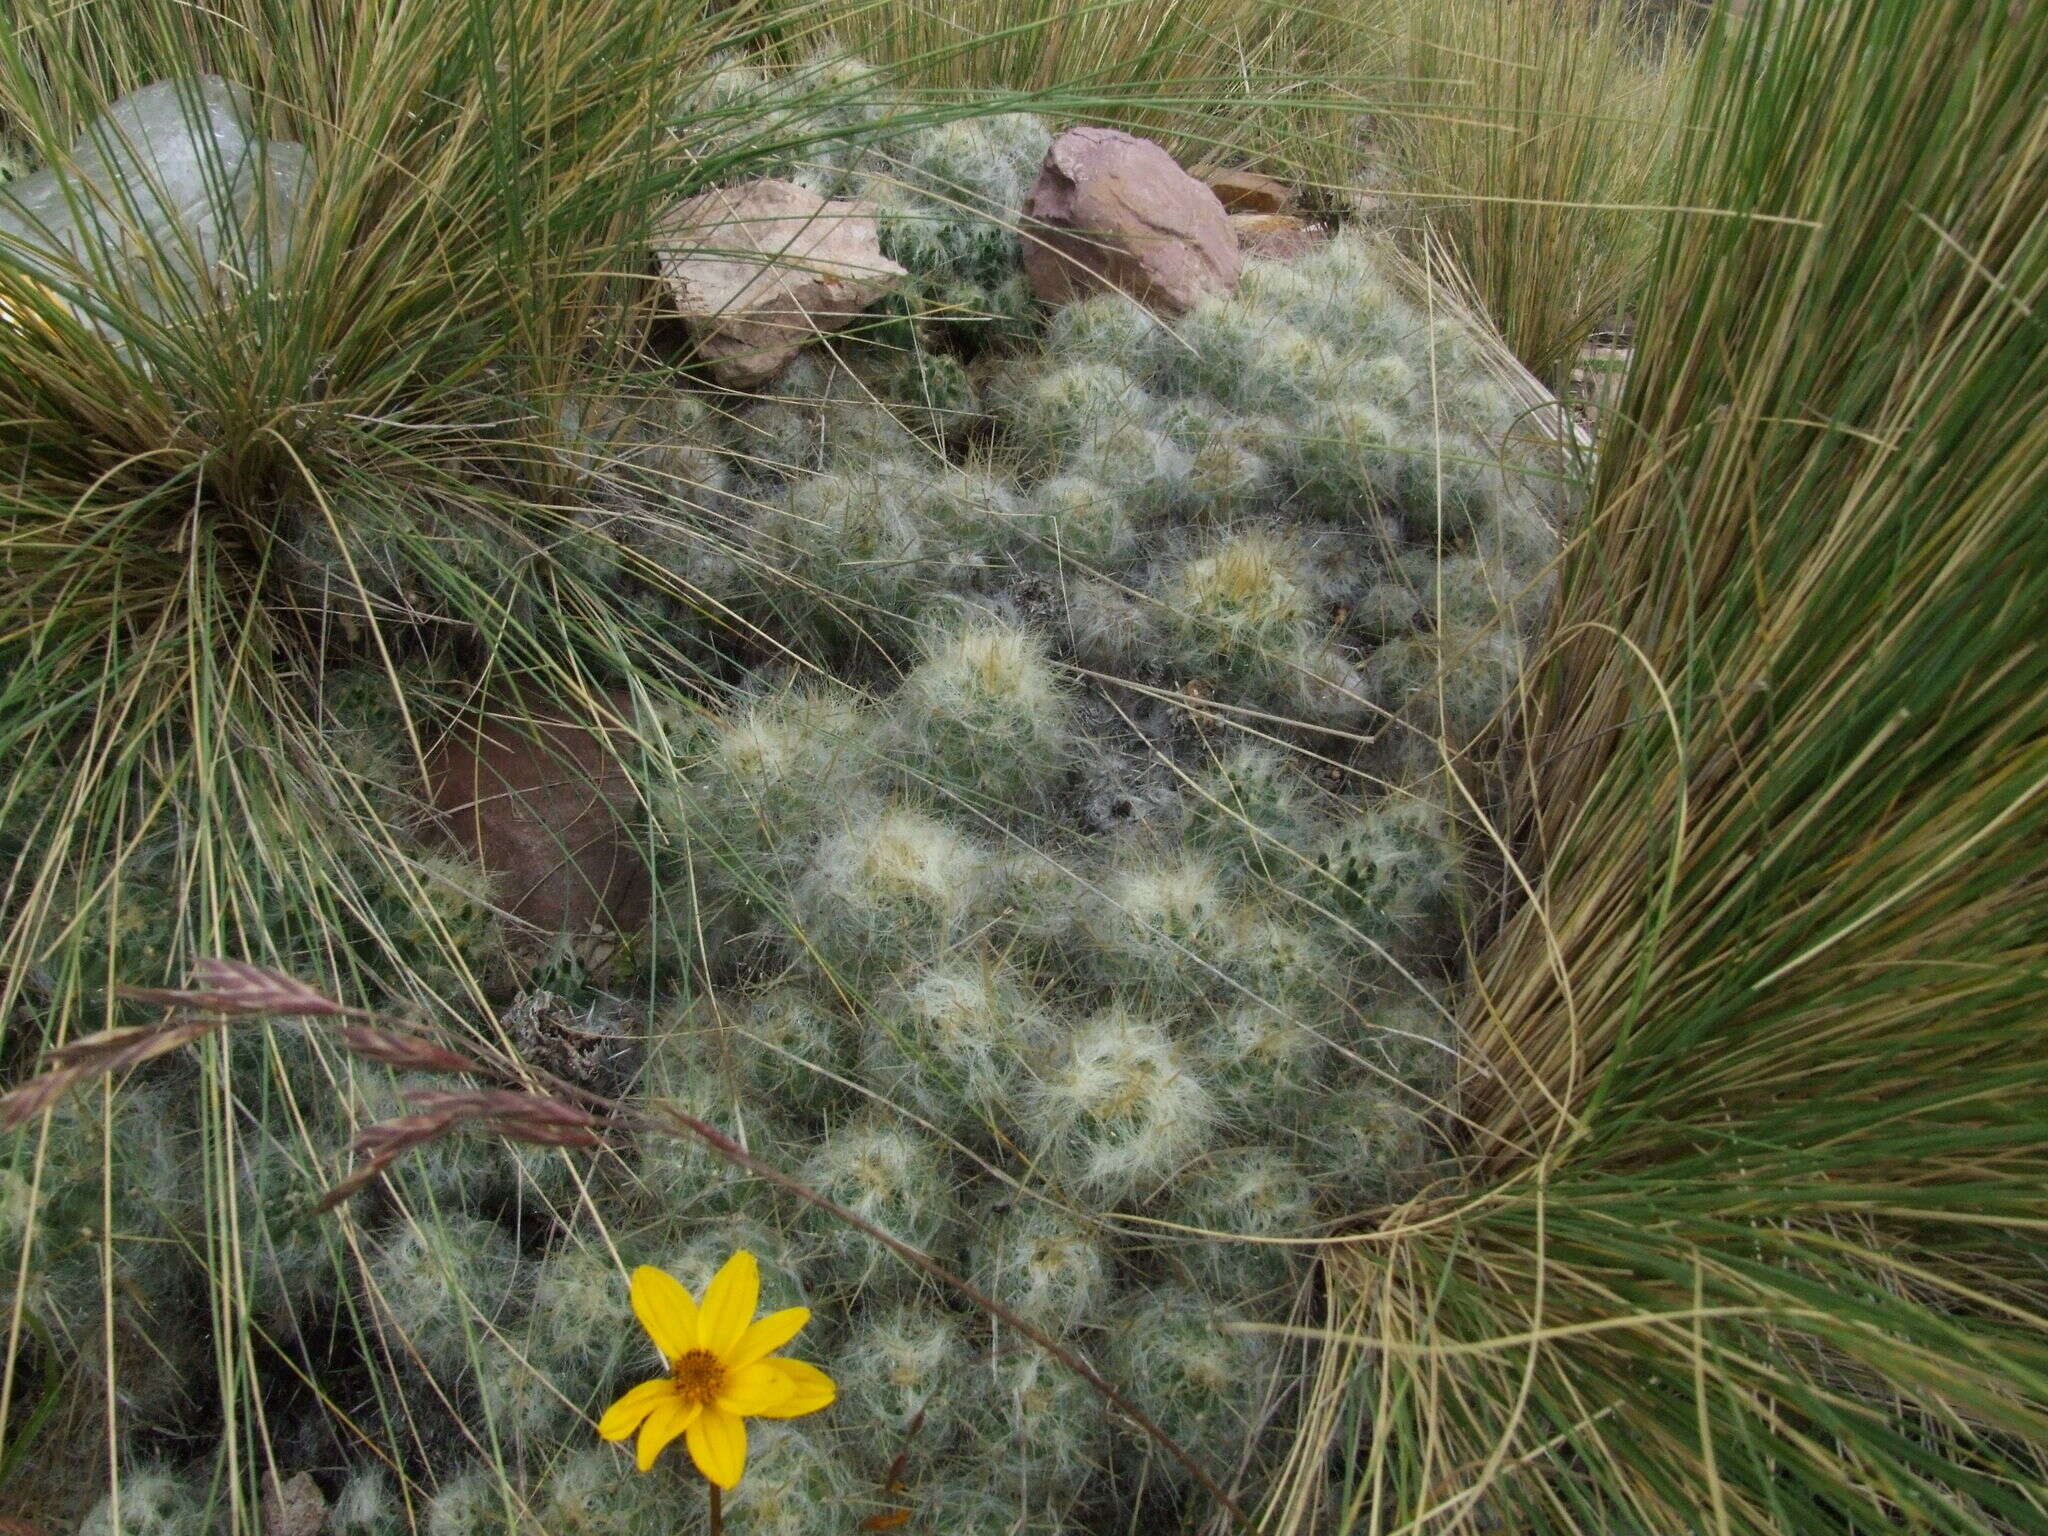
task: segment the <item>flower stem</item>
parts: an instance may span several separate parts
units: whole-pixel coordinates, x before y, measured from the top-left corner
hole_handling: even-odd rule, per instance
[[[707,1481],[709,1496],[709,1536],[723,1536],[722,1491],[718,1484]]]

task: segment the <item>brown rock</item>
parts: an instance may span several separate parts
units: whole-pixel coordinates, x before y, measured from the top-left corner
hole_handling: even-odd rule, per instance
[[[1159,144],[1111,128],[1081,127],[1062,132],[1049,148],[1038,179],[1024,201],[1024,266],[1033,294],[1053,305],[1112,287],[1167,315],[1180,315],[1205,296],[1232,292],[1242,271],[1237,241],[1216,195],[1180,168]]]
[[[1305,256],[1327,244],[1330,237],[1327,229],[1305,218],[1283,214],[1232,214],[1229,221],[1245,258],[1284,261]]]
[[[875,221],[863,203],[822,199],[789,181],[765,179],[707,192],[679,203],[657,222],[655,253],[663,276],[716,381],[730,388],[751,389],[769,380],[811,339],[843,328],[908,274],[881,254]]]
[[[477,718],[453,729],[427,753],[428,793],[443,833],[491,874],[500,906],[527,929],[530,938],[545,941],[564,934],[578,944],[632,932],[645,923],[651,899],[651,875],[627,822],[637,802],[634,786],[616,756],[627,745],[623,730],[610,742],[585,724]]]
[[[1288,212],[1294,205],[1294,189],[1276,177],[1245,169],[1212,167],[1200,167],[1192,173],[1215,194],[1227,212],[1234,214],[1276,214]]]

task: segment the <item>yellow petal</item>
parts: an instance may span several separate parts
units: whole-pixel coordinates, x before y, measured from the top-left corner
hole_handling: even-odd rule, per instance
[[[649,1471],[662,1450],[678,1436],[691,1428],[703,1415],[702,1405],[673,1397],[649,1416],[641,1432],[637,1448],[637,1467],[642,1473]]]
[[[726,1358],[727,1369],[736,1369],[752,1364],[781,1347],[797,1334],[809,1321],[811,1314],[808,1308],[792,1307],[761,1318],[751,1323]]]
[[[750,1323],[759,1300],[759,1274],[757,1261],[749,1251],[739,1250],[724,1264],[705,1289],[698,1320],[698,1346],[709,1351],[726,1362]]]
[[[607,1441],[625,1440],[662,1403],[676,1395],[672,1378],[661,1378],[638,1385],[612,1404],[605,1412],[598,1425],[598,1434]]]
[[[709,1481],[729,1491],[738,1484],[745,1468],[747,1438],[743,1420],[714,1408],[705,1409],[687,1429],[687,1446],[698,1469]]]
[[[714,1406],[720,1411],[740,1417],[770,1413],[794,1394],[794,1384],[785,1374],[771,1368],[763,1361],[736,1369],[729,1369]]]
[[[780,1357],[761,1360],[756,1368],[773,1370],[788,1377],[793,1388],[791,1396],[770,1409],[758,1411],[757,1416],[782,1419],[798,1417],[826,1407],[836,1399],[836,1386],[823,1371],[806,1362]]]
[[[634,1311],[661,1354],[671,1362],[699,1346],[700,1323],[697,1306],[681,1283],[662,1270],[644,1265],[635,1269],[631,1278],[631,1298]]]

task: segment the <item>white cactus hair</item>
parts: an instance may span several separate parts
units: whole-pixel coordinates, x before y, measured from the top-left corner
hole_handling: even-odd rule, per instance
[[[647,1529],[668,1518],[672,1497],[653,1479],[620,1477],[618,1452],[608,1447],[593,1445],[563,1455],[547,1468],[536,1495],[529,1500],[532,1523],[537,1529],[552,1532],[605,1532]]]
[[[1331,396],[1354,381],[1342,347],[1306,329],[1287,324],[1274,324],[1265,329],[1243,358],[1243,367],[1219,393],[1232,405],[1244,410],[1285,415],[1300,409],[1305,403]]]
[[[861,772],[874,746],[872,725],[847,690],[821,687],[778,688],[733,709],[682,721],[672,735],[685,771],[655,803],[656,823],[677,845],[693,871],[691,883],[676,894],[677,908],[713,926],[776,896],[796,872],[809,845],[786,830],[812,822],[844,783]]]
[[[742,1091],[736,1072],[718,1057],[716,1034],[708,1027],[707,1008],[701,1005],[667,1016],[648,1051],[639,1088],[644,1098],[669,1105],[729,1136],[746,1149],[773,1147],[789,1134],[788,1123],[777,1107]],[[634,1203],[653,1207],[664,1221],[700,1225],[707,1216],[728,1216],[759,1196],[758,1180],[717,1153],[696,1136],[678,1127],[673,1130],[649,1130],[640,1137],[632,1161]]]
[[[981,845],[943,820],[901,804],[865,804],[856,806],[820,846],[815,861],[793,892],[794,922],[799,942],[830,964],[856,971],[889,968],[910,957],[939,951],[961,938],[989,880],[989,855]]]
[[[1033,1490],[1030,1478],[1008,1468],[1000,1467],[957,1476],[921,1493],[918,1505],[929,1512],[936,1527],[953,1536],[1068,1536],[1076,1527],[1044,1489]]]
[[[490,1536],[504,1530],[511,1512],[516,1506],[518,1494],[495,1470],[478,1466],[440,1484],[427,1506],[427,1536]]]
[[[1102,875],[1098,896],[1084,907],[1083,924],[1103,979],[1154,987],[1171,994],[1208,987],[1208,972],[1225,948],[1236,909],[1231,881],[1216,861],[1194,852],[1162,856],[1141,846]]]
[[[1312,872],[1304,872],[1312,899],[1333,900],[1372,926],[1382,938],[1397,939],[1453,891],[1460,867],[1440,807],[1420,793],[1391,792],[1330,831],[1313,852]]]
[[[1135,522],[1142,524],[1159,520],[1184,494],[1193,468],[1193,456],[1158,427],[1136,419],[1111,420],[1075,442],[1060,457],[1063,471],[1120,486]]]
[[[1048,324],[1046,350],[1049,355],[1066,360],[1108,363],[1128,367],[1135,361],[1148,358],[1165,337],[1166,328],[1150,310],[1122,293],[1111,291],[1067,304],[1054,312]]]
[[[1340,942],[1324,931],[1324,925],[1308,926],[1267,906],[1240,908],[1229,927],[1220,963],[1236,984],[1240,995],[1286,1010],[1298,1018],[1317,1019],[1340,1010],[1354,980],[1346,974]]]
[[[393,1333],[398,1352],[415,1355],[428,1371],[458,1377],[467,1372],[480,1336],[519,1317],[525,1308],[526,1269],[509,1234],[495,1223],[468,1216],[436,1212],[403,1223],[372,1253],[363,1278],[368,1309]]]
[[[1109,1357],[1113,1371],[1166,1432],[1196,1458],[1227,1473],[1239,1466],[1252,1448],[1259,1409],[1272,1388],[1277,1357],[1270,1336],[1243,1329],[1244,1314],[1197,1290],[1164,1285],[1133,1296],[1111,1329]],[[1176,1482],[1186,1477],[1185,1469],[1145,1446],[1150,1472]]]
[[[1292,265],[1307,292],[1291,291],[1283,307],[1289,318],[1320,333],[1352,336],[1361,348],[1380,351],[1397,341],[1413,336],[1423,323],[1388,278],[1369,239],[1339,237]]]
[[[1026,1131],[1050,1170],[1071,1190],[1112,1201],[1134,1196],[1152,1183],[1172,1176],[1210,1143],[1219,1126],[1216,1102],[1189,1059],[1159,1023],[1116,1005],[1081,1024],[1033,1087],[1030,1118]]]
[[[1054,844],[998,853],[992,867],[991,904],[997,911],[995,931],[1024,958],[1064,954],[1079,927],[1080,909],[1075,899],[1076,875],[1070,851]]]
[[[1322,402],[1309,411],[1293,443],[1293,457],[1308,492],[1335,513],[1360,501],[1376,502],[1393,498],[1414,481],[1411,466],[1418,457],[1400,420],[1385,406],[1370,399],[1350,398]]]
[[[960,1317],[930,1303],[901,1304],[870,1309],[835,1352],[835,1373],[851,1412],[885,1442],[902,1437],[921,1416],[918,1443],[928,1451],[951,1447],[966,1430],[972,1403],[973,1355]]]
[[[857,470],[836,469],[796,481],[782,503],[769,506],[760,522],[757,540],[764,555],[820,591],[898,611],[916,602],[920,564],[928,555],[927,532],[907,510],[925,473],[915,461],[884,460]],[[780,596],[783,584],[768,568]]]
[[[1372,719],[1372,689],[1355,651],[1325,635],[1307,634],[1294,641],[1282,660],[1282,691],[1304,721],[1355,730]]]
[[[1010,1496],[1027,1509],[1034,1500],[1065,1500],[1076,1483],[1103,1466],[1107,1447],[1107,1418],[1101,1399],[1077,1373],[1035,1347],[1019,1341],[997,1349],[989,1360],[981,1402],[988,1425],[983,1438],[1010,1449],[1010,1471],[1017,1483]]]
[[[1510,703],[1521,671],[1522,641],[1516,633],[1492,628],[1482,631],[1449,631],[1439,636],[1404,635],[1377,648],[1364,667],[1361,678],[1364,693],[1379,710],[1408,722],[1412,734],[1445,742],[1456,751],[1473,743]]]
[[[857,752],[865,726],[857,700],[842,689],[801,688],[777,693],[713,721],[704,756],[707,765],[738,794],[759,797],[790,785],[815,790],[841,773],[848,754]]]
[[[953,1170],[941,1149],[925,1134],[878,1113],[863,1116],[829,1132],[802,1168],[804,1181],[865,1220],[927,1253],[955,1237],[958,1217]],[[878,1296],[915,1288],[920,1278],[873,1239],[835,1219],[812,1212],[804,1217],[821,1251],[820,1275],[847,1296],[865,1291]]]
[[[330,1536],[399,1536],[405,1527],[405,1511],[388,1472],[380,1465],[357,1470],[342,1484],[328,1510],[326,1530]]]
[[[1030,506],[1039,521],[1034,530],[1033,556],[1061,564],[1071,564],[1082,571],[1096,571],[1130,551],[1136,536],[1123,493],[1113,486],[1075,473],[1048,477],[1031,491]]]
[[[55,1108],[41,1137],[31,1128],[0,1138],[0,1258],[21,1283],[10,1282],[10,1295],[26,1324],[54,1343],[80,1376],[116,1394],[128,1413],[159,1413],[184,1398],[183,1373],[191,1364],[181,1338],[184,1308],[197,1298],[204,1277],[184,1252],[178,1235],[197,1221],[189,1123],[173,1096],[156,1086],[130,1085],[104,1109],[97,1095],[78,1094]],[[98,1238],[110,1214],[113,1225],[107,1241]]]
[[[1077,361],[1046,371],[1022,366],[1001,377],[993,402],[1006,411],[1017,432],[1045,452],[1057,453],[1063,445],[1127,424],[1143,424],[1153,413],[1154,403],[1148,392],[1125,370],[1110,362]]]
[[[891,988],[866,1022],[863,1043],[865,1077],[874,1090],[909,1104],[921,1115],[965,1140],[980,1140],[995,1135],[1013,1114],[1032,1061],[1041,1053],[1053,1026],[1024,980],[996,957],[971,955],[926,966]]]
[[[1321,1234],[1315,1186],[1294,1159],[1271,1146],[1233,1148],[1211,1160],[1175,1185],[1174,1200],[1178,1220],[1212,1235],[1175,1244],[1172,1257],[1209,1293],[1230,1295],[1245,1303],[1301,1283],[1308,1248],[1287,1246],[1278,1240],[1309,1240]]]
[[[1164,629],[1164,609],[1158,601],[1113,580],[1091,576],[1072,579],[1065,584],[1060,617],[1079,661],[1113,675],[1141,674],[1156,659]]]
[[[1288,1011],[1264,999],[1252,998],[1233,1002],[1201,1030],[1198,1057],[1204,1076],[1221,1103],[1239,1124],[1252,1125],[1275,1105],[1300,1102],[1319,1093],[1330,1064],[1330,1044],[1323,1034]]]
[[[757,1102],[777,1105],[785,1114],[804,1115],[835,1110],[846,1098],[845,1080],[854,1065],[853,1025],[828,999],[794,982],[768,986],[757,994],[723,1000],[715,1010],[721,1034],[714,1047],[730,1064],[741,1090]]]
[[[193,1476],[168,1465],[146,1465],[128,1469],[121,1477],[118,1492],[110,1492],[86,1516],[78,1528],[79,1536],[198,1536],[209,1536],[219,1512],[213,1508],[204,1488]]]
[[[1258,870],[1289,867],[1287,851],[1301,842],[1316,819],[1315,797],[1289,754],[1264,742],[1240,738],[1228,741],[1193,772],[1185,799],[1188,809],[1187,842],[1207,853]]]
[[[1390,350],[1354,364],[1348,383],[1359,397],[1376,401],[1389,407],[1412,406],[1418,390],[1424,389],[1424,381],[1406,356],[1397,350]]]
[[[1312,1261],[1291,1245],[1435,1177],[1455,1081],[1455,950],[1470,870],[1442,764],[1489,748],[1537,633],[1560,508],[1520,475],[1478,348],[1401,297],[1372,243],[1343,234],[1297,263],[1250,262],[1240,288],[1169,323],[1116,293],[1033,313],[1011,217],[1044,156],[1049,125],[1024,114],[884,129],[896,87],[858,61],[824,51],[786,71],[734,64],[696,93],[714,141],[752,121],[788,138],[771,171],[876,204],[885,247],[913,273],[872,327],[811,350],[749,400],[659,381],[646,400],[599,394],[564,411],[556,467],[584,499],[576,558],[621,597],[709,637],[698,674],[672,680],[646,786],[660,894],[629,1057],[645,1115],[621,1117],[599,1158],[454,1136],[415,1150],[364,1203],[345,1241],[282,1220],[246,1223],[241,1255],[262,1327],[306,1347],[331,1316],[359,1314],[397,1387],[427,1405],[402,1485],[357,1456],[329,1517],[335,1536],[637,1532],[682,1519],[585,1421],[662,1360],[624,1311],[627,1273],[653,1263],[697,1295],[736,1250],[760,1260],[763,1310],[814,1309],[798,1353],[839,1380],[838,1412],[752,1426],[748,1472],[724,1507],[732,1536],[808,1536],[896,1506],[956,1536],[1168,1528],[1195,1503],[1180,1468],[1120,1422],[1067,1363],[960,1300],[872,1237],[662,1122],[666,1102],[955,1272],[1092,1362],[1206,1465],[1256,1481],[1287,1435],[1271,1333],[1301,1305]],[[32,1200],[25,1140],[0,1165],[0,1262],[29,1276],[21,1308],[92,1371],[106,1288],[124,1341],[152,1318],[202,1318],[206,1275],[184,1244],[200,1147],[193,1114],[138,1077],[116,1149],[114,1287],[101,1285],[99,1125],[52,1118]],[[411,869],[426,897],[366,870],[361,883],[391,950],[426,953],[437,933],[481,971],[497,970],[501,925],[480,867],[435,853]],[[357,1062],[340,1081],[320,1051],[237,1035],[230,1049],[274,1056],[314,1143],[405,1113],[411,1080]],[[325,684],[338,742],[367,790],[409,785],[385,678],[360,666]],[[194,1475],[144,1467],[128,1477],[123,1527],[149,1536],[198,1536],[210,1513]],[[319,1167],[299,1144],[238,1133],[242,1201],[265,1211],[317,1188]],[[174,953],[188,921],[162,881],[103,934],[108,950],[144,969]],[[396,552],[378,600],[404,602],[421,579]],[[700,607],[656,594],[649,570],[694,582]],[[906,1443],[907,1489],[885,1479]]]
[[[1072,1333],[1099,1320],[1114,1288],[1113,1267],[1102,1232],[1056,1205],[1042,1200],[1019,1198],[988,1230],[977,1246],[976,1279],[983,1288],[1034,1324],[1057,1333]]]
[[[757,1421],[751,1426],[747,1473],[726,1504],[727,1529],[734,1536],[805,1536],[831,1528],[858,1499],[860,1487],[845,1460],[831,1449],[829,1442],[802,1422]]]
[[[1051,790],[1071,751],[1071,701],[1038,636],[1026,628],[997,619],[969,614],[927,635],[923,658],[906,678],[890,707],[896,742],[911,772],[982,804],[1028,808]]]
[[[1283,316],[1219,295],[1202,299],[1180,319],[1168,334],[1155,338],[1147,353],[1153,372],[1176,393],[1206,396],[1231,406],[1265,409],[1266,401],[1249,401],[1241,394],[1248,380],[1257,374],[1259,357],[1279,337],[1299,333]]]
[[[734,1253],[744,1250],[754,1255],[759,1272],[762,1310],[769,1311],[812,1303],[803,1260],[809,1252],[793,1232],[770,1221],[780,1213],[763,1204],[746,1213],[691,1225],[681,1233],[679,1241],[653,1255],[652,1261],[675,1277],[694,1295],[699,1295]]]
[[[879,225],[884,252],[927,279],[964,279],[984,284],[995,284],[1016,264],[1015,209],[1020,206],[1052,138],[1045,121],[1025,112],[945,120],[873,143],[861,162],[858,186],[865,198],[885,211]]]
[[[1397,562],[1397,571],[1417,597],[1425,611],[1434,613],[1439,628],[1460,633],[1478,632],[1490,627],[1498,620],[1520,583],[1495,560],[1478,553],[1463,554],[1426,547],[1405,553]]]
[[[616,1258],[601,1244],[573,1239],[554,1250],[533,1267],[531,1351],[534,1358],[565,1380],[583,1380],[612,1374],[629,1355],[642,1351],[642,1342],[614,1327],[624,1276]]]
[[[1030,527],[1021,496],[1006,478],[975,467],[944,467],[917,484],[916,513],[926,525],[947,538],[962,544],[985,544],[991,548],[1009,548],[1028,536]]]
[[[588,1378],[559,1378],[529,1344],[524,1332],[519,1336],[496,1340],[477,1351],[469,1378],[491,1433],[517,1448],[560,1444],[573,1423],[581,1422],[580,1404],[570,1394],[581,1396],[588,1392]]]
[[[1237,294],[1240,300],[1253,306],[1291,317],[1304,317],[1315,301],[1315,284],[1300,271],[1295,263],[1258,259],[1244,263]]]
[[[1287,538],[1262,528],[1234,532],[1195,550],[1163,573],[1159,595],[1194,658],[1213,659],[1221,665],[1270,669],[1296,638],[1315,607],[1302,572],[1299,549]]]
[[[1341,1208],[1376,1206],[1412,1194],[1426,1178],[1430,1139],[1427,1102],[1381,1082],[1356,1081],[1321,1098],[1304,1129],[1304,1159],[1313,1158],[1334,1202]]]

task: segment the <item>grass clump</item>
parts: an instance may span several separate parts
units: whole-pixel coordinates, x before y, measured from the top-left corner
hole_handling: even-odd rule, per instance
[[[1989,6],[1871,2],[1850,7],[1762,3],[1710,28],[1676,201],[1732,216],[1667,218],[1636,368],[1578,540],[1562,563],[1556,636],[1532,666],[1535,736],[1522,808],[1530,897],[1479,959],[1462,1098],[1471,1182],[1379,1213],[1374,1232],[1330,1249],[1335,1354],[1278,1509],[1284,1529],[1621,1530],[1993,1532],[2041,1529],[2040,1476],[2048,1434],[2039,1231],[2048,1117],[2037,1060],[2043,890],[2035,848],[2048,807],[2040,748],[2048,691],[2040,646],[2044,367],[2037,322],[2048,287],[2041,79],[2048,34]],[[1329,1501],[1321,1472],[1332,1449],[1357,1466],[1346,1496]]]
[[[1658,210],[1670,204],[1681,108],[1692,64],[1683,31],[1647,29],[1631,6],[1521,0],[1478,6],[1395,0],[1385,8],[1402,84],[1394,89],[1396,105],[1375,116],[1377,192],[1394,200],[1439,243],[1453,287],[1466,281],[1514,353],[1540,379],[1561,388],[1592,334],[1619,324],[1637,299],[1654,253]]]

